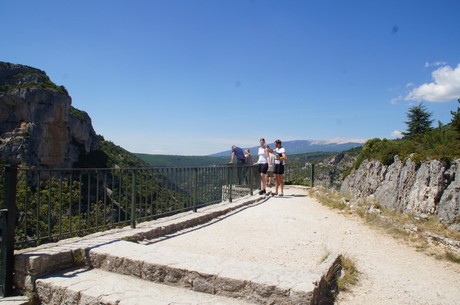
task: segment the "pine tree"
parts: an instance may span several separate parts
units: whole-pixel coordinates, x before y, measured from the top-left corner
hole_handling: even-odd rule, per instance
[[[406,114],[409,120],[404,123],[407,125],[407,131],[402,134],[407,137],[422,134],[432,129],[431,125],[433,121],[431,118],[433,113],[427,111],[426,107],[421,103],[419,105],[411,107]]]
[[[452,111],[451,112],[452,116],[451,125],[454,130],[460,133],[460,107],[458,107],[456,112]],[[459,104],[460,103],[460,99],[458,99]]]

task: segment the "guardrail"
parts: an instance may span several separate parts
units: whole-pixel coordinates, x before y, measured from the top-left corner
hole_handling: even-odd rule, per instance
[[[283,181],[284,179],[285,184],[293,184],[310,186],[314,186],[315,182],[315,165],[310,163],[287,163],[285,167],[285,172],[283,176]]]
[[[17,208],[15,241],[16,247],[27,247],[75,236],[80,236],[118,226],[130,225],[135,228],[136,223],[190,210],[195,210],[204,206],[221,202],[224,198],[228,200],[249,194],[258,186],[256,167],[215,166],[211,167],[101,169],[36,169],[18,168],[17,172],[16,204]]]
[[[63,169],[41,169],[12,166],[2,167],[0,171],[0,197],[3,207],[1,211],[2,229],[2,245],[0,279],[0,295],[9,295],[9,279],[1,279],[2,275],[12,274],[11,270],[13,249],[19,249],[76,236],[82,236],[116,227],[130,225],[134,228],[137,223],[191,210],[195,211],[199,208],[250,194],[260,186],[260,177],[256,166],[242,166],[227,165],[203,167],[174,167],[160,168],[156,167],[99,169],[95,168]],[[304,164],[288,164],[285,169],[286,184],[313,184],[312,167]]]

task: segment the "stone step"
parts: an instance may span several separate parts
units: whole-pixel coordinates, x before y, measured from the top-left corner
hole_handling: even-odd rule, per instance
[[[150,281],[185,288],[190,290],[240,299],[244,299],[259,304],[310,304],[322,294],[327,293],[331,288],[328,284],[324,284],[324,276],[331,270],[337,270],[338,257],[330,256],[322,265],[321,272],[314,272],[307,270],[296,270],[283,267],[243,261],[230,258],[223,258],[206,255],[184,252],[158,245],[146,245],[125,241],[116,241],[111,243],[91,249],[88,256],[90,266],[112,272],[133,276]],[[323,279],[323,284],[319,284]]]
[[[28,305],[29,303],[29,301],[27,297],[25,296],[12,296],[8,297],[0,298],[0,304],[3,305]]]
[[[90,269],[82,268],[59,272],[36,281],[36,290],[37,294],[40,299],[40,304],[47,305],[56,305],[60,304],[73,305],[85,305],[89,304],[108,305],[116,304],[121,305],[145,305],[149,304],[162,305],[172,304],[181,305],[204,305],[208,304],[235,305],[245,305],[254,304],[247,301],[231,298],[192,291],[185,289],[155,283],[130,276],[109,272],[99,269]]]

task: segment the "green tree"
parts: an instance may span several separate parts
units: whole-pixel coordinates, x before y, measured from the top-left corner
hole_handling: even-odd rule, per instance
[[[458,107],[456,112],[452,111],[451,112],[452,116],[451,125],[453,129],[459,133],[460,133],[460,107]],[[460,99],[458,99],[459,104],[460,103]]]
[[[431,118],[433,113],[427,111],[426,107],[421,103],[419,105],[411,107],[406,114],[409,120],[404,123],[407,125],[407,131],[402,134],[407,137],[410,136],[419,135],[431,130],[431,125],[433,121]]]

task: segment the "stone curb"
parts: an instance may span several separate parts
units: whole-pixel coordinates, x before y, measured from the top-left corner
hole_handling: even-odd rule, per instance
[[[110,305],[147,305],[151,304],[160,305],[238,305],[253,305],[255,304],[244,299],[234,299],[216,295],[212,295],[146,281],[130,276],[112,273],[99,269],[93,269],[81,268],[77,269],[61,271],[47,277],[38,279],[36,282],[38,296],[42,304],[53,305],[65,304],[82,305],[87,304]]]
[[[188,289],[195,291],[235,298],[244,298],[260,304],[311,304],[312,297],[317,284],[321,281],[323,275],[305,270],[297,270],[276,266],[270,266],[231,259],[219,258],[211,256],[180,252],[175,249],[158,249],[124,241],[120,241],[94,249],[89,252],[90,266],[115,273],[134,276],[145,280]]]
[[[21,292],[30,291],[35,291],[35,280],[39,278],[57,271],[73,267],[80,267],[87,264],[87,254],[91,249],[123,239],[136,240],[159,237],[208,222],[215,218],[250,205],[264,200],[263,196],[247,196],[235,200],[232,203],[226,202],[202,208],[197,213],[189,212],[183,213],[153,221],[141,223],[134,229],[128,226],[120,229],[114,229],[97,233],[80,238],[67,239],[57,243],[43,245],[38,247],[17,251],[15,255],[15,269],[14,284],[16,289]]]

